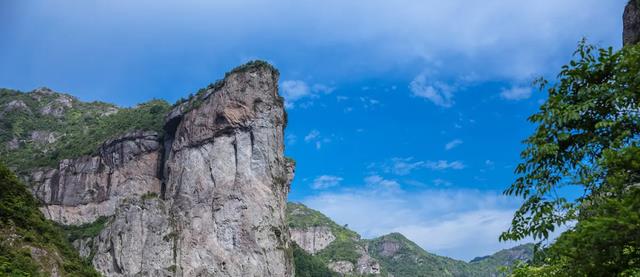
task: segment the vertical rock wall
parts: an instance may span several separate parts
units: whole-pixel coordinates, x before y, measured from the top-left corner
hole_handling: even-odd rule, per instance
[[[293,276],[293,260],[288,229],[285,222],[286,199],[293,174],[293,166],[285,160],[283,139],[286,117],[282,100],[278,93],[278,72],[269,65],[257,62],[245,65],[229,73],[224,79],[177,107],[167,116],[164,137],[146,133],[133,133],[105,143],[97,156],[63,161],[58,169],[35,172],[31,178],[35,195],[45,203],[43,210],[49,218],[65,224],[77,224],[91,222],[101,215],[110,217],[107,227],[95,238],[84,238],[75,243],[83,255],[91,259],[95,267],[106,276]]]
[[[623,15],[623,45],[627,45],[634,44],[640,42],[640,16],[639,1],[635,0],[630,0],[626,6]]]

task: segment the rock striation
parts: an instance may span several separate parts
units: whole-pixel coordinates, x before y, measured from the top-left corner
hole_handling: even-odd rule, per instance
[[[623,45],[628,45],[635,44],[640,42],[640,11],[639,2],[636,0],[630,0],[626,6],[624,10],[623,17]]]
[[[60,161],[58,168],[36,170],[29,178],[35,196],[45,204],[41,209],[48,218],[64,224],[90,223],[101,217],[109,217],[108,225],[95,237],[78,239],[74,244],[84,256],[90,259],[97,270],[106,276],[293,276],[293,264],[289,232],[285,222],[287,196],[293,176],[293,164],[285,159],[283,141],[286,116],[282,99],[278,93],[278,72],[267,63],[253,62],[238,68],[226,75],[225,79],[203,90],[189,100],[175,107],[167,116],[163,136],[153,132],[133,132],[105,142],[95,156]],[[60,102],[55,107],[65,107]]]
[[[332,242],[336,239],[330,228],[326,226],[315,226],[307,228],[291,228],[290,231],[292,240],[299,246],[307,252],[311,254],[315,254],[320,251],[324,249]]]
[[[41,209],[46,217],[63,224],[80,224],[92,222],[102,216],[112,216],[123,199],[140,196],[147,193],[160,193],[161,181],[158,177],[158,171],[160,155],[160,146],[158,133],[153,132],[131,132],[106,142],[100,147],[98,155],[90,157],[82,157],[75,159],[68,159],[60,161],[58,168],[37,170],[32,173],[28,181],[32,186],[32,190],[35,196],[45,204]]]

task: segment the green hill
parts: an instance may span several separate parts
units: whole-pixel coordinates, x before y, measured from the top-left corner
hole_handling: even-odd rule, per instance
[[[533,254],[533,244],[527,244],[500,251],[492,255],[475,259],[469,263],[429,253],[400,233],[393,233],[372,239],[361,239],[359,235],[345,226],[340,226],[329,218],[318,211],[311,209],[300,203],[289,203],[287,209],[289,226],[293,234],[308,230],[309,237],[321,227],[325,227],[332,233],[335,239],[313,255],[298,247],[296,253],[296,261],[304,259],[313,259],[317,262],[322,262],[329,270],[337,261],[345,261],[354,264],[354,270],[348,273],[342,272],[343,276],[359,276],[374,275],[370,271],[366,273],[358,272],[363,260],[378,267],[379,271],[375,275],[400,277],[437,276],[505,276],[501,271],[501,267],[507,267],[519,260],[529,260]],[[296,271],[308,272],[306,268],[301,268],[300,264],[296,263]],[[322,237],[314,238],[314,242]],[[304,244],[309,243],[305,241],[300,243]]]
[[[19,173],[26,172],[35,167],[49,167],[56,166],[59,160],[77,157],[95,152],[104,141],[127,131],[136,130],[152,130],[161,132],[164,118],[170,107],[168,103],[162,100],[153,100],[143,103],[131,108],[120,108],[114,105],[101,102],[83,102],[70,95],[54,92],[47,88],[41,88],[27,93],[8,89],[0,89],[0,155],[2,162]]]
[[[90,263],[81,259],[76,251],[67,240],[62,229],[50,221],[46,220],[38,208],[38,203],[23,184],[21,184],[13,173],[3,165],[0,165],[0,276],[99,276]]]

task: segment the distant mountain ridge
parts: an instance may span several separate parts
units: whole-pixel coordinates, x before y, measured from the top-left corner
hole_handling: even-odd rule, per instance
[[[287,220],[293,241],[299,246],[299,250],[294,252],[296,263],[296,272],[298,276],[392,276],[396,277],[409,276],[506,276],[501,271],[501,267],[509,267],[517,261],[525,261],[531,259],[533,255],[533,244],[526,244],[503,250],[488,256],[475,258],[470,263],[429,253],[400,233],[393,233],[372,239],[362,239],[360,235],[344,226],[339,225],[318,211],[309,208],[302,204],[289,202],[287,206]]]

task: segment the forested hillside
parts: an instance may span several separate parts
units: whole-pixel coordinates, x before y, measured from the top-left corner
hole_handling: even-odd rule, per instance
[[[394,233],[371,239],[361,239],[359,235],[345,226],[340,226],[318,211],[311,209],[300,203],[289,203],[287,207],[288,222],[294,241],[302,246],[296,246],[296,271],[304,276],[328,276],[332,275],[361,276],[377,275],[402,277],[407,276],[506,276],[512,266],[520,262],[527,262],[533,257],[533,244],[528,244],[500,251],[492,255],[475,259],[469,263],[462,261],[429,253],[400,233]]]

